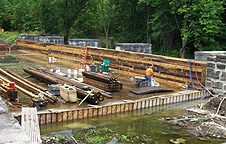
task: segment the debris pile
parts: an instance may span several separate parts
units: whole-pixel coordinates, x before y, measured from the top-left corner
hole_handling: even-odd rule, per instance
[[[218,97],[214,97],[209,100],[206,104],[201,104],[195,107],[189,108],[188,108],[186,113],[175,118],[167,118],[168,123],[172,125],[176,128],[180,127],[187,128],[187,131],[192,134],[201,137],[208,137],[220,139],[226,139],[226,116],[225,118],[226,112],[226,97],[224,96],[220,96]]]

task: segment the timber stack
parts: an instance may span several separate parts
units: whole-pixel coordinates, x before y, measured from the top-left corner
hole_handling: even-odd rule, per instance
[[[24,79],[11,71],[7,69],[6,70],[6,71],[2,69],[0,69],[0,74],[3,76],[0,76],[0,80],[1,79],[6,82],[8,83],[10,82],[9,80],[13,81],[14,83],[15,81],[15,87],[24,93],[33,98],[37,98],[39,97],[38,94],[40,93],[44,94],[44,95],[48,100],[49,102],[54,103],[58,100],[51,95],[45,92],[45,89],[35,84]],[[6,78],[3,77],[8,77]]]
[[[112,97],[109,92],[104,91],[89,85],[64,77],[55,74],[51,72],[47,72],[46,70],[42,69],[36,69],[30,68],[28,69],[24,68],[23,70],[33,76],[48,83],[49,84],[58,84],[74,86],[76,89],[78,98],[84,99],[89,93],[91,90],[92,92],[86,100],[92,103],[93,104],[99,104],[101,100],[102,102],[104,99],[104,97],[108,98],[112,98]]]
[[[112,91],[117,91],[121,90],[123,86],[117,79],[118,78],[111,77],[106,75],[100,74],[93,72],[83,71],[85,72],[82,72],[84,77],[83,79],[84,83],[95,86],[99,88],[104,90],[114,92]]]

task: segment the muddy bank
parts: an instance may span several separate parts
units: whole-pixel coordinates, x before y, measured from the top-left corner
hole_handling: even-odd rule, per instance
[[[187,112],[177,117],[166,118],[162,118],[162,119],[167,121],[170,125],[173,125],[175,129],[186,128],[188,132],[198,137],[206,137],[203,139],[210,138],[215,138],[219,139],[226,140],[226,95],[222,95],[224,96],[215,97],[211,98],[206,104],[203,103],[193,107],[187,108]],[[204,138],[199,138],[202,139]]]

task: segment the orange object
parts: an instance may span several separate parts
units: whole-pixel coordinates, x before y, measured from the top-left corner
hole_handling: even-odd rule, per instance
[[[146,75],[150,76],[153,75],[153,71],[152,68],[148,68],[145,72],[145,76]]]
[[[4,29],[1,29],[1,32],[4,33]]]
[[[75,69],[78,70],[78,66],[75,66]]]
[[[9,88],[14,89],[15,89],[15,83],[14,82],[10,82],[9,84]]]
[[[88,46],[85,46],[83,54],[81,61],[80,65],[81,64],[84,65],[86,64],[86,58],[87,54]]]

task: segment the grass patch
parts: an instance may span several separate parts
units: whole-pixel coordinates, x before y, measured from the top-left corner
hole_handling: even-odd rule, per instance
[[[19,37],[20,33],[0,33],[0,43],[4,43],[5,44],[9,47],[16,46],[16,39]]]
[[[15,63],[20,62],[17,60],[17,56],[15,55],[10,54],[6,54],[5,56],[0,57],[0,63]]]
[[[86,130],[78,131],[77,132],[73,131],[74,138],[80,141],[80,142],[93,144],[112,143],[125,143],[123,144],[130,143],[146,143],[153,144],[157,143],[155,139],[151,136],[149,136],[142,134],[136,135],[135,131],[135,127],[131,128],[132,127],[128,127],[127,132],[127,134],[120,134],[119,132],[106,128],[100,128],[96,129],[96,128]]]

